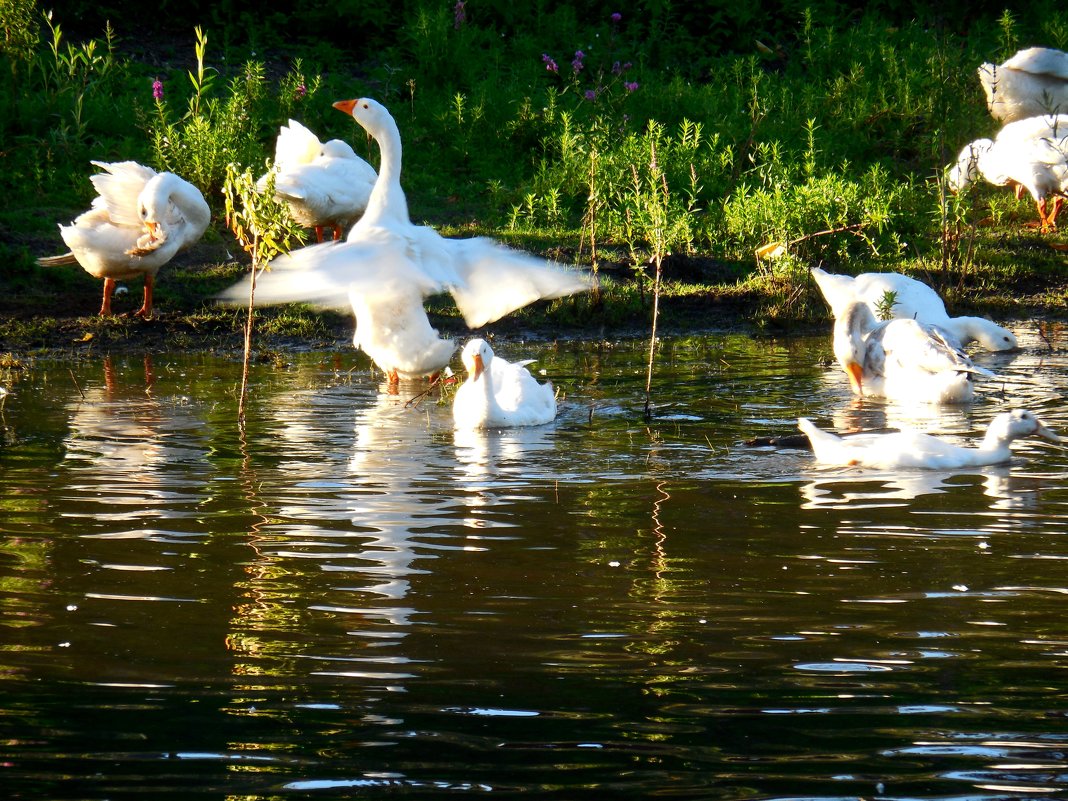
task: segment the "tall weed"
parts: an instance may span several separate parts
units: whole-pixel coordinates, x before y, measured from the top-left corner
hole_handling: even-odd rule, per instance
[[[320,88],[321,80],[317,77],[310,81],[305,77],[299,59],[277,85],[277,92],[271,92],[263,62],[252,60],[246,61],[239,74],[227,81],[225,93],[215,91],[221,75],[206,63],[208,36],[198,27],[195,31],[196,68],[186,73],[192,89],[181,117],[171,110],[170,89],[157,79],[154,85],[155,114],[146,115],[142,123],[149,130],[157,166],[182,176],[198,187],[210,201],[217,196],[226,181],[228,165],[235,164],[246,167],[263,161],[272,124],[295,113],[295,107],[311,102]]]

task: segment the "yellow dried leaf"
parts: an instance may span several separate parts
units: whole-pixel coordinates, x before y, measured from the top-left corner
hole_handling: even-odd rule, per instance
[[[785,254],[786,248],[784,244],[780,242],[773,242],[756,249],[755,253],[758,260],[761,259],[775,259]]]
[[[73,340],[76,342],[89,342],[94,338],[94,334],[91,332],[86,332],[80,338]]]

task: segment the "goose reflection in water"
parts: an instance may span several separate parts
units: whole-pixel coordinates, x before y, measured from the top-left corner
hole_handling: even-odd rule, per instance
[[[361,578],[338,590],[377,597],[372,609],[361,606],[351,611],[383,617],[396,625],[407,625],[417,610],[397,604],[410,595],[412,577],[428,572],[415,566],[418,561],[432,558],[443,549],[484,550],[479,535],[462,530],[512,526],[505,512],[499,512],[501,494],[529,485],[530,453],[554,448],[553,428],[454,432],[450,407],[431,396],[413,404],[381,387],[343,386],[287,394],[272,402],[278,440],[283,443],[285,459],[279,466],[280,475],[300,475],[300,480],[285,487],[275,483],[277,515],[296,522],[286,525],[287,537],[301,540],[306,556],[319,559],[324,572]],[[357,540],[357,548],[344,547]]]
[[[959,493],[971,487],[981,486],[983,495],[988,499],[988,511],[1017,511],[1037,508],[1041,490],[1049,486],[1048,478],[1016,473],[1008,464],[962,470],[944,471],[913,471],[893,472],[869,471],[859,474],[852,468],[829,472],[801,484],[802,509],[857,509],[891,507],[908,507],[916,498],[943,493]]]
[[[152,392],[154,375],[151,355],[144,356],[144,385],[120,384],[111,356],[106,357],[103,366],[103,385],[78,386],[78,393],[69,404],[69,434],[64,443],[67,460],[76,466],[89,468],[112,479],[122,478],[141,483],[149,482],[154,468],[163,458],[163,444],[160,432],[164,416]]]

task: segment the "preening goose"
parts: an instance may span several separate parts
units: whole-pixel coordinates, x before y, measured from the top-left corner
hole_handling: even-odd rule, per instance
[[[973,374],[992,375],[989,371],[973,364],[970,358],[939,328],[911,319],[895,319],[878,323],[867,304],[853,300],[836,318],[833,337],[834,355],[848,376],[853,394],[872,396],[913,403],[957,403],[971,401],[974,397]]]
[[[323,228],[331,228],[337,241],[365,210],[377,176],[373,167],[355,153],[351,146],[339,138],[322,143],[314,133],[295,120],[289,120],[288,126],[282,126],[276,142],[275,161],[275,194],[287,203],[294,218],[302,226],[314,228],[318,242],[323,242]],[[261,191],[266,185],[266,175],[258,181]]]
[[[864,303],[875,312],[887,299],[889,293],[893,293],[893,304],[889,309],[894,318],[912,318],[926,324],[938,326],[946,331],[962,346],[976,340],[984,349],[991,351],[1015,350],[1018,346],[1017,339],[1011,331],[987,319],[973,316],[950,317],[941,298],[934,289],[916,279],[897,273],[865,273],[854,277],[829,273],[817,267],[810,271],[835,318],[840,316],[851,302],[858,301]]]
[[[147,318],[151,316],[154,281],[159,269],[181,251],[199,241],[210,221],[210,210],[200,191],[190,183],[169,172],[161,173],[132,161],[109,163],[93,161],[93,165],[105,171],[90,177],[98,196],[93,200],[91,209],[77,217],[70,226],[60,225],[60,235],[71,252],[38,260],[37,264],[48,267],[78,263],[89,274],[104,280],[101,316],[111,315],[111,301],[117,280],[144,276],[144,294],[142,306],[133,316]]]

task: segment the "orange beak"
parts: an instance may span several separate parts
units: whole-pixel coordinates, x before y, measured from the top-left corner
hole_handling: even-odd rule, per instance
[[[347,114],[351,115],[354,107],[358,101],[355,98],[350,100],[344,100],[333,103],[333,107]]]
[[[845,369],[851,385],[852,391],[859,396],[863,396],[862,380],[863,370],[862,365],[855,363],[849,363]]]
[[[483,362],[480,354],[475,354],[473,358],[474,369],[473,372],[473,380],[478,381],[484,370]]]
[[[144,224],[147,229],[151,240],[156,240],[156,230],[158,226],[158,222],[152,222],[146,221]]]

